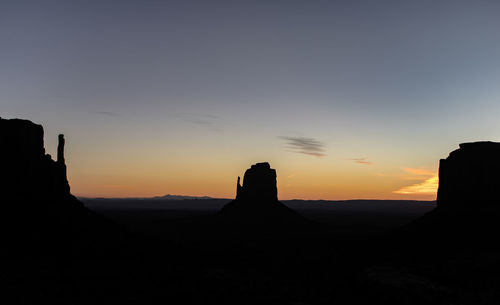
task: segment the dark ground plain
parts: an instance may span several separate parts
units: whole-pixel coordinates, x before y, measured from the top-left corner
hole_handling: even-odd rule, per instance
[[[435,202],[393,201],[284,201],[286,205],[313,222],[309,225],[261,227],[256,219],[254,227],[222,224],[214,220],[214,215],[228,200],[196,200],[174,201],[81,199],[88,208],[115,223],[125,233],[103,238],[108,244],[89,245],[95,249],[88,253],[79,251],[77,247],[56,258],[47,257],[27,262],[12,261],[6,274],[15,274],[8,281],[9,296],[15,295],[17,300],[5,304],[38,304],[42,303],[63,304],[495,304],[500,298],[498,278],[500,262],[496,247],[484,247],[484,242],[473,243],[470,238],[461,244],[461,238],[440,239],[429,237],[429,230],[418,234],[405,232],[405,226],[435,208]]]
[[[131,199],[92,199],[80,198],[86,207],[128,228],[137,233],[162,239],[192,242],[194,240],[207,238],[205,234],[212,226],[200,230],[199,225],[206,224],[231,199],[177,200]],[[320,226],[323,233],[341,238],[365,238],[371,236],[379,236],[380,234],[407,224],[430,211],[436,206],[434,201],[357,200],[339,201],[317,201],[292,200],[281,202],[315,224]],[[258,231],[259,222],[256,218],[254,230]],[[281,230],[279,234],[285,234]]]

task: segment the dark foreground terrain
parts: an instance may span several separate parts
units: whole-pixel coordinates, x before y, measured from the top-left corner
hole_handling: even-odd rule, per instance
[[[500,256],[493,238],[496,219],[495,211],[477,217],[487,223],[479,224],[467,215],[454,215],[450,221],[434,211],[435,202],[389,201],[284,201],[283,203],[311,221],[311,224],[280,227],[260,227],[256,219],[254,227],[220,224],[214,215],[229,200],[146,201],[142,200],[83,200],[87,207],[130,231],[140,241],[134,259],[123,253],[107,259],[73,261],[67,273],[73,284],[71,296],[77,304],[97,303],[114,304],[161,304],[172,303],[211,304],[215,303],[240,304],[494,304],[500,299],[499,288]],[[422,226],[422,215],[425,222],[449,224],[449,228]],[[467,219],[476,229],[468,228],[461,220]],[[476,235],[484,229],[484,235]]]
[[[312,221],[310,225],[291,227],[258,228],[258,220],[253,228],[223,225],[214,218],[217,211],[227,200],[162,201],[127,200],[83,200],[86,206],[128,232],[128,239],[125,247],[110,240],[107,248],[88,255],[68,252],[56,257],[50,256],[24,261],[12,261],[8,268],[12,277],[7,279],[9,295],[15,297],[13,304],[41,303],[47,300],[55,304],[212,304],[216,303],[237,304],[332,304],[389,303],[410,304],[439,303],[440,299],[455,300],[458,289],[446,281],[437,280],[419,270],[419,266],[406,265],[406,258],[394,254],[394,250],[404,246],[393,243],[385,232],[405,224],[431,210],[436,204],[427,202],[396,202],[374,201],[330,202],[291,201],[284,203]]]
[[[433,202],[409,202],[371,201],[329,202],[290,201],[284,203],[312,221],[312,225],[281,228],[266,228],[230,227],[215,221],[215,211],[228,200],[154,202],[127,200],[84,200],[85,206],[114,223],[128,234],[127,246],[109,239],[109,245],[100,252],[98,248],[91,255],[71,253],[71,248],[57,256],[41,256],[36,259],[10,260],[6,268],[9,277],[4,279],[9,304],[39,304],[48,300],[54,304],[345,304],[495,304],[499,297],[498,275],[500,262],[494,241],[488,242],[468,236],[437,236],[443,240],[430,239],[429,232],[415,235],[411,227],[401,234],[399,229],[435,207]]]
[[[389,230],[403,226],[407,224],[435,208],[435,201],[361,200],[335,201],[317,201],[291,200],[289,201],[282,201],[285,205],[311,221],[326,234],[343,238],[363,238],[371,236],[379,236]],[[165,239],[185,238],[186,233],[193,233],[192,238],[203,235],[207,229],[199,230],[200,223],[206,223],[231,199],[169,200],[143,199],[96,199],[80,198],[86,207],[138,233]]]
[[[8,304],[39,304],[48,301],[54,304],[495,304],[499,299],[499,283],[500,259],[494,241],[489,242],[458,232],[448,232],[446,236],[430,237],[437,229],[419,234],[406,225],[436,207],[434,202],[376,201],[317,202],[309,201],[289,201],[284,203],[311,221],[308,225],[267,228],[241,226],[230,226],[217,221],[215,214],[228,200],[145,201],[141,200],[86,200],[83,204],[126,233],[126,245],[108,239],[109,244],[100,251],[98,246],[89,254],[74,252],[70,249],[57,256],[41,256],[36,259],[10,260],[6,269],[9,277],[4,279],[7,293],[3,295],[14,301]]]
[[[370,300],[384,303],[390,298],[408,300],[415,304],[441,294],[446,295],[447,287],[435,287],[433,280],[387,264],[387,238],[385,232],[405,224],[434,208],[435,202],[375,201],[284,201],[285,204],[310,220],[312,224],[269,228],[251,227],[241,227],[218,223],[215,214],[229,200],[193,200],[171,201],[84,199],[83,204],[127,233],[126,246],[111,239],[101,252],[99,246],[88,254],[66,249],[56,255],[40,256],[35,259],[11,260],[6,267],[10,278],[4,278],[11,304],[35,304],[49,301],[54,304],[176,304],[180,303],[201,304],[225,303],[230,304],[356,304]],[[381,295],[380,289],[388,290],[393,296]]]

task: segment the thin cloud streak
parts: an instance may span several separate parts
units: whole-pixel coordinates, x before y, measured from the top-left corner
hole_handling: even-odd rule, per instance
[[[356,163],[364,165],[373,165],[374,163],[370,161],[367,161],[366,158],[350,158],[352,159],[348,159]]]
[[[434,175],[435,173],[431,171],[425,169],[419,168],[403,168],[403,170],[407,172],[415,175],[424,176]]]
[[[402,187],[397,190],[393,191],[393,193],[398,194],[405,194],[403,195],[414,194],[427,195],[436,194],[439,184],[439,178],[437,173],[423,168],[403,168],[403,170],[411,175],[410,177],[402,177],[402,179],[407,180],[421,180],[421,182]]]
[[[186,122],[190,123],[207,128],[208,130],[215,131],[222,131],[222,128],[220,126],[220,119],[218,116],[210,114],[204,114],[198,115],[200,114],[185,113],[181,113],[176,116]]]
[[[420,183],[415,184],[403,187],[395,191],[393,191],[393,193],[398,194],[435,194],[437,191],[439,183],[439,180],[437,175],[433,176]]]
[[[304,137],[300,137],[280,136],[279,138],[283,139],[287,141],[287,147],[292,151],[298,153],[320,157],[326,156],[324,147],[326,146],[321,142],[313,138]]]

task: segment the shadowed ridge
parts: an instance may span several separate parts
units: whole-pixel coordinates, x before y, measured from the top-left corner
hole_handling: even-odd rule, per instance
[[[59,135],[58,154],[56,162],[49,154],[45,154],[43,138],[43,127],[28,120],[14,119],[8,120],[0,118],[0,141],[2,149],[0,151],[0,197],[2,201],[1,223],[5,249],[4,254],[19,257],[27,256],[31,257],[45,255],[57,257],[62,255],[66,257],[72,254],[83,255],[91,255],[109,248],[114,243],[121,239],[121,234],[114,226],[84,207],[82,203],[70,193],[70,187],[67,179],[64,152],[65,140],[63,134]]]
[[[500,262],[500,249],[497,242],[498,238],[500,211],[498,187],[500,183],[499,169],[500,163],[500,143],[487,142],[461,143],[460,148],[450,153],[448,157],[440,161],[439,176],[439,187],[437,207],[416,220],[388,234],[385,239],[378,241],[371,254],[379,257],[374,265],[366,269],[366,282],[370,284],[363,287],[363,295],[373,303],[379,304],[461,304],[498,303],[498,278]],[[408,295],[413,296],[405,301]],[[392,301],[385,296],[391,296]]]
[[[17,119],[7,120],[0,118],[0,142],[2,146],[0,153],[0,159],[2,163],[2,173],[0,176],[2,188],[2,197],[8,200],[47,199],[60,198],[69,196],[69,185],[66,176],[66,166],[63,158],[57,162],[52,160],[51,156],[45,153],[43,141],[43,129],[41,125],[34,124],[30,121]],[[63,151],[64,147],[64,137],[60,134],[58,151]]]
[[[472,209],[491,206],[500,206],[500,179],[499,175],[500,171],[500,143],[489,142],[460,143],[460,148],[454,151],[445,159],[440,159],[439,176],[439,185],[437,199],[437,204],[439,208],[462,209]]]
[[[276,176],[276,171],[270,167],[268,162],[253,164],[244,174],[243,185],[240,185],[240,177],[238,177],[236,199],[224,206],[218,214],[219,218],[226,222],[244,225],[251,225],[256,228],[261,227],[277,227],[289,224],[305,223],[306,221],[303,217],[298,214],[278,201],[277,195]]]
[[[496,246],[490,241],[497,238],[496,232],[500,229],[500,224],[498,220],[500,216],[500,143],[489,142],[460,143],[460,148],[450,153],[448,157],[440,160],[439,177],[439,185],[437,197],[437,207],[420,218],[399,230],[398,235],[408,239],[417,238],[434,245],[444,252],[457,247],[469,247],[473,244],[480,244],[487,247]]]

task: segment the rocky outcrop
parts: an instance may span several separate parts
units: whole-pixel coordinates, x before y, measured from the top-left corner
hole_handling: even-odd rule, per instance
[[[458,149],[450,153],[446,159],[440,160],[439,177],[439,184],[437,198],[437,207],[398,231],[404,239],[410,241],[427,249],[431,244],[435,252],[448,253],[460,248],[490,247],[495,244],[490,241],[497,239],[497,233],[500,228],[498,220],[500,216],[500,160],[500,143],[488,142],[461,143]],[[421,243],[415,243],[418,239]]]
[[[237,191],[236,200],[261,200],[276,201],[278,200],[277,191],[276,171],[270,167],[269,163],[265,162],[263,163],[258,163],[251,166],[251,168],[247,169],[244,175],[244,183],[242,187],[240,184],[240,177],[238,177],[237,186]]]
[[[2,146],[0,153],[0,160],[2,160],[2,170],[0,175],[1,183],[1,192],[0,196],[6,200],[24,201],[34,199],[52,201],[70,196],[70,189],[66,174],[66,166],[64,158],[64,136],[59,134],[58,157],[57,161],[52,160],[51,156],[45,153],[43,136],[44,134],[42,126],[35,124],[30,121],[17,119],[6,120],[0,118],[0,142]]]
[[[474,209],[478,208],[500,206],[500,143],[490,142],[474,142],[460,144],[458,149],[454,151],[445,159],[440,159],[439,176],[439,185],[437,199],[438,208],[455,209]]]
[[[437,207],[416,220],[394,232],[388,239],[388,247],[392,251],[385,251],[389,255],[393,255],[392,264],[396,262],[409,270],[417,265],[418,275],[426,275],[428,281],[424,277],[419,281],[426,284],[414,300],[421,296],[439,296],[439,300],[448,299],[456,284],[460,283],[460,290],[469,289],[482,297],[487,294],[483,284],[497,280],[499,262],[498,233],[500,229],[500,174],[500,143],[486,142],[460,143],[459,149],[452,151],[446,159],[440,160],[439,175],[439,185],[437,199]],[[438,290],[428,288],[432,286],[437,289],[438,280],[447,285]],[[466,295],[455,292],[451,303],[458,301],[457,295]],[[380,292],[387,288],[378,286],[374,287]],[[422,299],[421,303],[433,303],[428,300]],[[470,279],[475,279],[474,284],[470,284]],[[413,293],[409,291],[404,294]]]
[[[43,136],[44,132],[42,126],[27,120],[15,119],[8,120],[0,118],[0,202],[0,232],[5,250],[0,255],[38,257],[43,255],[68,257],[72,254],[83,255],[92,255],[101,251],[120,238],[120,234],[111,223],[101,218],[84,207],[82,203],[70,193],[70,187],[67,179],[64,152],[65,138],[60,134],[56,162],[50,155],[45,153]]]
[[[254,164],[244,173],[243,185],[240,185],[240,177],[238,177],[237,186],[236,199],[224,206],[219,213],[220,218],[226,221],[245,225],[262,226],[280,226],[285,224],[305,222],[303,218],[285,205],[278,201],[277,190],[276,171],[270,167],[268,162]]]

